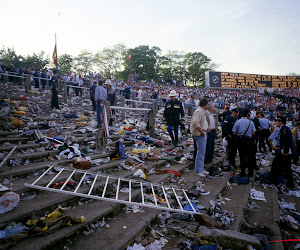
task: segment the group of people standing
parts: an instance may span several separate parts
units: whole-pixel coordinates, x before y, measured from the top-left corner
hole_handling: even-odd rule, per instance
[[[275,155],[270,174],[271,180],[275,185],[280,184],[285,178],[287,188],[294,188],[294,184],[291,165],[293,159],[296,164],[299,157],[300,139],[300,120],[296,119],[296,127],[291,130],[286,124],[286,118],[282,116],[277,116],[273,125],[271,121],[265,117],[263,112],[257,111],[254,115],[250,110],[245,108],[240,110],[236,108],[226,109],[222,126],[222,136],[227,142],[227,158],[234,169],[237,169],[236,162],[237,151],[239,152],[240,162],[240,177],[248,176],[253,178],[254,169],[257,169],[256,158],[256,153],[267,153],[267,147],[270,152],[274,149]],[[203,97],[199,101],[199,105],[192,115],[189,129],[194,141],[194,173],[202,178],[209,174],[205,168],[207,164],[211,163],[214,155],[214,141],[218,124],[214,110],[215,108],[214,103]],[[184,123],[184,111],[182,103],[176,99],[177,94],[173,89],[169,95],[170,99],[165,106],[164,115],[167,125],[167,130],[172,140],[172,143],[176,146],[178,142],[178,136],[179,126]]]
[[[189,130],[193,137],[195,150],[194,149],[195,174],[201,177],[205,177],[208,173],[204,168],[204,165],[212,162],[214,151],[214,141],[216,133],[217,125],[217,121],[214,115],[214,104],[208,102],[207,98],[201,98],[198,107],[193,114],[190,125]],[[167,130],[172,140],[173,145],[177,146],[178,142],[178,138],[179,126],[184,124],[184,110],[181,102],[176,99],[177,94],[174,90],[169,93],[170,100],[166,102],[164,113],[164,115],[167,125]],[[185,129],[183,127],[183,132]]]

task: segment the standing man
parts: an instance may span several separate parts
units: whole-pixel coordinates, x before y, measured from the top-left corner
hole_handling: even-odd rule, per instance
[[[261,131],[259,139],[260,140],[259,145],[259,149],[260,151],[263,147],[264,152],[266,152],[266,142],[269,146],[268,141],[268,139],[270,135],[270,131],[271,121],[269,119],[265,118],[263,113],[261,114],[262,118],[259,121],[261,129]],[[270,146],[269,147],[270,149]]]
[[[52,93],[51,104],[51,108],[54,108],[59,109],[58,96],[58,74],[56,70],[54,73],[54,76],[52,78],[53,82],[52,83],[52,90],[51,88]]]
[[[113,106],[115,106],[117,103],[117,97],[116,92],[112,87],[112,83],[110,79],[109,79],[107,80],[106,80],[105,84],[107,91],[107,100],[110,101],[110,105]],[[111,116],[109,123],[109,125],[112,125],[112,118]],[[112,114],[116,113],[115,112],[115,110],[112,110]]]
[[[41,76],[42,80],[41,78],[42,89],[45,89],[45,87],[47,83],[47,75],[45,70],[42,70]]]
[[[256,117],[252,120],[254,124],[256,130],[255,134],[256,140],[255,148],[252,149],[255,151],[255,155],[257,151],[258,150],[257,147],[257,142],[259,145],[259,150],[261,153],[261,147],[262,149],[261,142],[261,125],[260,127],[261,112],[259,111],[256,112]]]
[[[270,136],[268,140],[271,146],[275,151],[275,157],[272,163],[271,174],[270,172],[272,182],[276,185],[279,184],[279,176],[281,176],[287,180],[286,188],[294,188],[293,173],[292,175],[291,164],[292,154],[295,154],[296,152],[293,141],[292,134],[291,130],[286,126],[286,118],[282,117],[283,116],[279,116],[275,119],[275,123],[279,130],[278,134],[279,140],[279,145],[273,145],[273,135],[274,133]]]
[[[238,115],[239,115],[238,111],[235,107],[232,111],[231,115],[226,116],[226,117],[222,125],[222,129],[223,137],[225,137],[228,143],[227,150],[227,157],[229,161],[229,162],[234,168],[236,167],[235,162],[236,155],[237,151],[236,143],[233,139],[233,134],[232,130],[235,123],[238,119]]]
[[[237,147],[239,151],[240,161],[241,174],[240,175],[241,177],[246,176],[246,168],[248,168],[248,175],[249,177],[253,177],[253,170],[255,166],[254,165],[253,156],[255,159],[255,155],[251,149],[253,149],[253,145],[255,142],[255,128],[254,124],[251,120],[247,118],[249,111],[248,109],[243,109],[241,113],[242,118],[235,123],[232,131],[234,136],[237,136]]]
[[[90,88],[90,98],[92,102],[92,105],[93,111],[96,111],[96,107],[95,94],[95,90],[97,86],[97,81],[93,81],[93,82]]]
[[[100,128],[102,124],[101,115],[101,105],[102,101],[107,99],[107,92],[105,88],[103,86],[103,81],[101,80],[99,80],[99,87],[98,85],[95,89],[95,99],[96,103],[97,119],[97,127]]]
[[[208,104],[208,100],[205,98],[201,98],[200,101],[199,106],[195,111],[191,119],[190,130],[194,140],[194,148],[195,146],[194,154],[195,166],[194,170],[195,174],[199,176],[204,178],[208,174],[210,174],[208,172],[204,170],[204,163],[206,147],[207,139],[207,135],[208,123],[206,118],[205,111],[207,110]]]
[[[76,96],[79,96],[79,88],[78,88],[75,86],[79,86],[79,79],[75,73],[73,80],[73,84],[75,87],[74,87]]]
[[[164,112],[164,116],[167,124],[167,129],[172,140],[173,145],[177,147],[178,139],[178,130],[179,126],[182,122],[184,116],[184,112],[183,107],[181,102],[176,99],[177,93],[173,90],[172,90],[169,95],[170,99],[166,104]],[[173,131],[174,129],[174,133],[173,135]]]
[[[205,155],[205,159],[204,163],[206,164],[210,164],[212,162],[214,151],[214,141],[216,133],[217,123],[216,118],[215,120],[214,113],[215,107],[213,102],[209,102],[211,103],[208,103],[208,110],[206,110],[207,119],[208,123],[207,138],[206,151]]]

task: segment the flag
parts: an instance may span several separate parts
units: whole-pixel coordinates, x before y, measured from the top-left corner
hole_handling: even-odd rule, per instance
[[[56,43],[55,46],[53,54],[53,62],[57,67],[57,52]]]
[[[132,57],[130,55],[126,57],[126,60],[128,60]]]

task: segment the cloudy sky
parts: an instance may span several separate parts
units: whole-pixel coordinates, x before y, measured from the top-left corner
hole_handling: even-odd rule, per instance
[[[55,41],[55,32],[57,36],[58,54],[66,53],[77,55],[81,49],[96,52],[104,47],[123,42],[127,47],[134,47],[140,45],[158,46],[165,52],[169,50],[177,50],[187,52],[201,51],[219,65],[219,71],[284,75],[293,72],[300,73],[300,0],[294,0],[152,0],[55,0],[50,1],[30,0],[14,0],[6,1],[2,0],[0,20],[1,26],[0,47],[14,47],[17,52],[23,55],[44,50],[47,54],[52,55]]]

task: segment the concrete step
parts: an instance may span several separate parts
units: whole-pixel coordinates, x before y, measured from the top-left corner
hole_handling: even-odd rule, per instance
[[[102,201],[95,201],[82,206],[76,206],[76,208],[68,211],[65,215],[69,214],[76,217],[84,215],[86,217],[86,221],[84,224],[74,225],[73,226],[64,228],[50,235],[41,238],[37,238],[27,239],[21,242],[11,249],[39,249],[50,248],[58,244],[62,240],[73,235],[79,231],[85,228],[85,226],[90,224],[94,222],[112,212],[116,213],[121,206],[119,204],[110,202]],[[163,174],[161,175],[152,175],[147,178],[151,182],[158,184],[165,180],[171,174]],[[174,169],[181,172],[189,165],[174,165],[173,168]],[[132,171],[125,172],[123,171],[119,173],[124,177],[128,176],[132,176]],[[137,196],[140,192],[139,190],[135,190],[132,195],[133,198]],[[60,196],[59,194],[55,194],[54,193],[55,197]],[[126,196],[129,194],[121,194]]]
[[[254,228],[256,228],[256,225],[260,225],[262,227],[266,226],[274,232],[274,235],[270,235],[269,241],[273,241],[278,240],[282,240],[280,229],[278,223],[280,220],[280,214],[278,202],[278,195],[276,189],[272,187],[265,188],[260,185],[256,185],[255,190],[259,191],[264,192],[265,197],[266,201],[262,201],[250,199],[250,201],[255,203],[253,209],[247,209],[245,212],[245,220],[248,224]],[[278,242],[274,243],[270,243],[271,249],[279,250],[284,249],[282,242]]]

